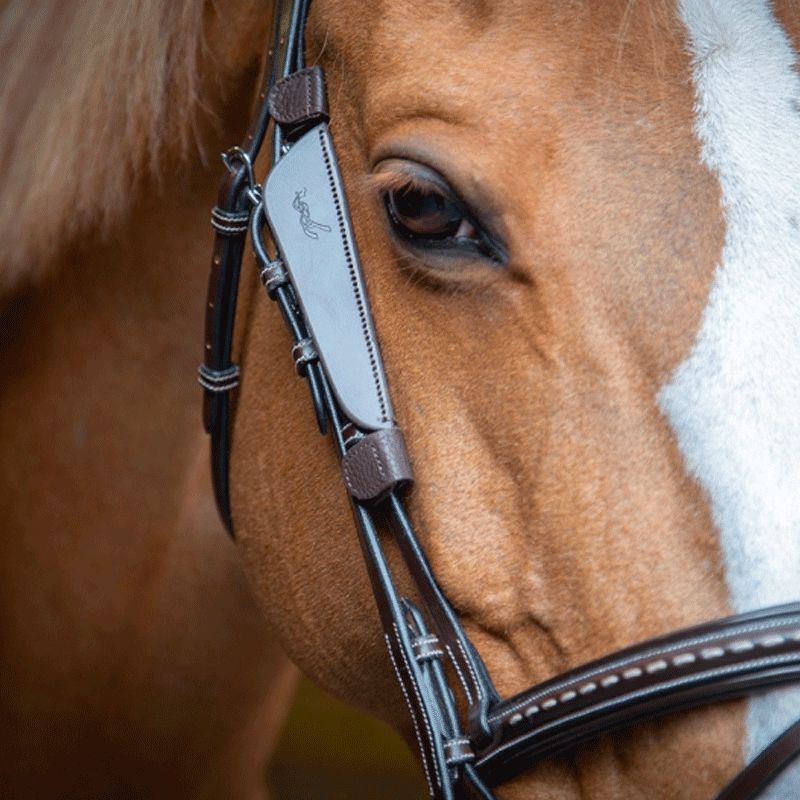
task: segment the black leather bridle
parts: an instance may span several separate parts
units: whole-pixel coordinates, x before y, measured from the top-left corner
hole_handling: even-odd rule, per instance
[[[320,432],[330,432],[338,452],[389,655],[411,716],[432,798],[494,798],[491,788],[547,757],[567,753],[586,740],[657,716],[800,680],[800,602],[727,618],[639,644],[558,676],[509,699],[501,699],[482,660],[437,583],[406,510],[402,495],[413,479],[401,433],[395,422],[328,123],[329,118],[322,69],[305,67],[304,28],[310,0],[296,0],[291,4],[276,3],[274,30],[257,113],[243,144],[223,155],[228,170],[212,215],[215,238],[207,305],[205,353],[199,379],[204,388],[204,424],[211,437],[213,483],[220,514],[233,535],[228,489],[231,394],[238,384],[239,372],[231,357],[240,268],[248,235],[267,293],[278,305],[295,343],[292,351],[298,373],[307,380]],[[717,800],[746,800],[757,796],[800,752],[800,721],[771,744],[719,794]],[[417,592],[417,602],[399,595],[381,544],[380,530],[391,531]],[[272,170],[262,185],[257,182],[252,167],[269,132],[272,138]]]

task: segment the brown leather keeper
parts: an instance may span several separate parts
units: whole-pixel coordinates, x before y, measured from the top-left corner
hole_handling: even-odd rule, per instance
[[[326,88],[323,69],[316,65],[295,72],[276,83],[271,90],[268,98],[270,114],[280,126],[287,140],[294,140],[307,130],[329,119]]]
[[[342,462],[345,483],[352,496],[361,501],[378,501],[395,489],[413,482],[413,473],[408,456],[402,431],[398,428],[381,429],[367,435],[350,448],[344,456]]]

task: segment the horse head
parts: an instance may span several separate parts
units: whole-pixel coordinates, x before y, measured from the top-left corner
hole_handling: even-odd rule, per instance
[[[326,69],[336,145],[397,417],[403,427],[417,480],[408,504],[437,577],[504,696],[617,648],[713,617],[794,599],[800,576],[800,432],[795,403],[800,386],[798,156],[800,78],[793,72],[799,21],[788,3],[687,1],[676,3],[437,3],[313,0],[307,33],[309,52]],[[406,730],[409,725],[386,654],[334,452],[320,443],[304,388],[294,379],[281,320],[260,293],[247,292],[241,342],[243,376],[233,435],[231,492],[238,542],[262,608],[294,659],[325,687]],[[799,711],[797,694],[782,694],[675,716],[580,750],[574,759],[544,763],[498,792],[504,797],[707,797]]]

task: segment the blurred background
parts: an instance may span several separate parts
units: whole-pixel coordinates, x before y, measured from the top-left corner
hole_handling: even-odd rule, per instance
[[[420,800],[428,796],[424,779],[405,743],[386,725],[342,704],[308,681],[303,680],[271,765],[267,779],[275,800],[375,800],[380,797],[396,800]]]

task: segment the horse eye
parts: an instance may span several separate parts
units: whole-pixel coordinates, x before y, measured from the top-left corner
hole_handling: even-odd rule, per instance
[[[396,230],[402,235],[413,240],[426,239],[441,240],[458,235],[466,219],[462,210],[455,201],[433,186],[421,188],[412,185],[398,189],[391,189],[384,195],[389,216]]]
[[[382,196],[389,222],[395,235],[417,251],[436,260],[441,265],[441,258],[449,255],[463,259],[489,261],[493,264],[506,264],[505,252],[496,239],[487,233],[475,214],[438,172],[424,165],[403,159],[388,159],[379,165],[375,175],[377,187]]]
[[[383,198],[388,219],[396,236],[418,251],[434,251],[440,255],[450,254],[470,258],[478,257],[496,263],[504,263],[505,259],[501,250],[468,208],[467,204],[453,191],[445,179],[428,167],[398,159],[384,161],[377,173],[377,183]]]

